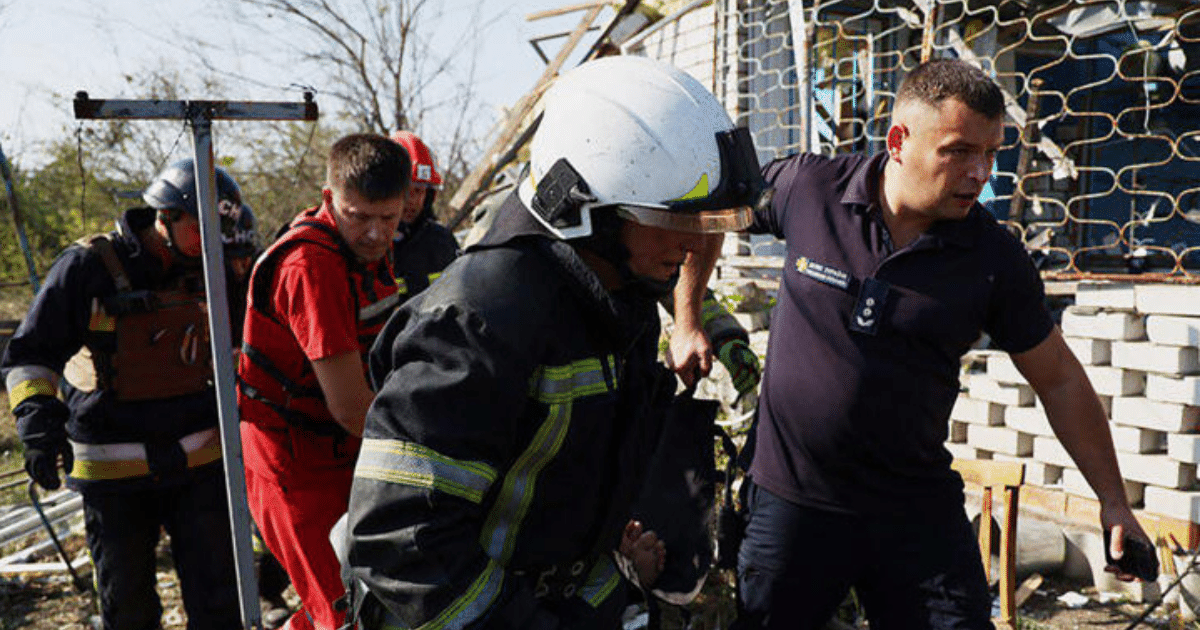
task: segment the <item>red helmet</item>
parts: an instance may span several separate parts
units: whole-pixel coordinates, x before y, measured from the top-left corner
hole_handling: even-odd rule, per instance
[[[399,144],[407,151],[412,163],[412,172],[411,181],[413,185],[440,190],[442,186],[442,178],[435,166],[432,155],[427,145],[416,135],[410,131],[401,130],[391,133],[391,139]]]

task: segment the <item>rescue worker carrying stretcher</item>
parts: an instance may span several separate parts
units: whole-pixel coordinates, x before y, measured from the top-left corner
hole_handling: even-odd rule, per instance
[[[657,361],[659,326],[655,300],[671,290],[686,256],[714,233],[747,226],[762,183],[749,133],[734,126],[717,100],[689,75],[662,63],[642,58],[615,57],[592,61],[561,77],[547,95],[543,121],[531,145],[531,174],[500,208],[488,233],[447,268],[436,284],[404,304],[381,333],[371,353],[371,379],[379,394],[370,409],[350,500],[348,580],[353,614],[366,629],[401,627],[492,628],[619,628],[625,592],[614,554],[635,548],[659,559],[637,566],[641,585],[649,586],[661,566],[662,548],[628,518],[677,386],[673,373]],[[681,280],[679,291],[703,292]]]
[[[452,232],[434,219],[433,204],[438,192],[442,187],[442,178],[435,165],[432,154],[427,145],[415,134],[409,131],[395,131],[390,137],[406,150],[412,163],[411,180],[398,230],[393,240],[393,268],[400,301],[404,301],[429,286],[460,253],[459,245]]]
[[[25,447],[25,469],[43,489],[59,488],[58,459],[62,458],[68,485],[81,493],[104,630],[159,628],[162,610],[156,591],[156,548],[162,527],[168,531],[190,629],[226,629],[241,625],[219,438],[201,257],[194,161],[185,159],[164,169],[142,194],[149,207],[130,209],[119,218],[116,231],[80,240],[58,257],[7,350],[2,366],[18,430]],[[215,178],[222,228],[235,226],[242,211],[240,188],[224,170],[216,168]]]
[[[303,607],[288,620],[288,627],[331,629],[340,625],[342,616],[332,605],[344,593],[339,564],[329,541],[329,531],[346,509],[354,462],[358,453],[364,417],[374,395],[366,380],[365,354],[398,302],[396,287],[387,257],[404,208],[411,164],[402,147],[384,136],[360,134],[342,138],[331,147],[321,205],[298,214],[288,229],[257,261],[251,276],[244,342],[239,362],[239,403],[249,508],[269,549],[286,569]]]

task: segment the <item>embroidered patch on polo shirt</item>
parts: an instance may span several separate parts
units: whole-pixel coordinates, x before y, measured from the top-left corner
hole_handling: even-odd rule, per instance
[[[846,272],[812,260],[806,257],[799,257],[796,262],[797,271],[818,281],[845,290],[850,286],[850,274]]]

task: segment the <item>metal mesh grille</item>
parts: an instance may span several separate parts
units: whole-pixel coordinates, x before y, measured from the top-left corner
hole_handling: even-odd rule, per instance
[[[802,3],[782,0],[721,0],[717,3],[714,90],[753,133],[763,161],[806,149],[825,154],[881,151],[896,85],[922,59],[923,47],[931,57],[957,57],[972,60],[996,78],[1006,93],[1005,141],[981,202],[1023,239],[1046,276],[1069,277],[1139,274],[1142,280],[1200,282],[1200,7],[1191,1],[1159,2],[1007,0],[828,0]]]

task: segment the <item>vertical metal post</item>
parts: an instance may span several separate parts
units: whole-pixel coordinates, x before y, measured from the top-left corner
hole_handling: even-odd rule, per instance
[[[810,152],[812,148],[812,77],[811,58],[815,51],[810,51],[813,32],[809,27],[804,15],[805,9],[803,0],[789,0],[789,16],[797,77],[798,102],[799,107],[801,136],[799,146],[800,152]]]
[[[222,101],[129,101],[89,99],[85,92],[76,94],[74,105],[76,118],[163,119],[184,120],[192,127],[198,204],[215,389],[240,603],[244,627],[249,630],[263,629],[253,566],[249,510],[247,502],[232,356],[233,345],[230,327],[224,256],[216,198],[216,188],[213,162],[211,121],[215,119],[246,120],[316,120],[319,113],[310,93],[305,93],[305,103],[253,103]]]
[[[0,176],[4,180],[7,200],[13,220],[20,247],[22,251],[27,268],[29,280],[32,290],[36,294],[39,289],[39,282],[35,264],[24,228],[23,218],[20,213],[9,164],[1,146],[0,149]]]
[[[222,449],[232,540],[240,542],[251,542],[251,522],[246,495],[246,487],[233,366],[231,328],[229,315],[223,246],[216,203],[216,189],[213,162],[211,121],[201,112],[192,112],[191,124],[193,131],[194,166],[203,253],[203,267],[208,305],[208,312],[215,391],[217,398]],[[250,630],[262,628],[257,581],[253,568],[252,544],[234,544],[234,553],[243,623]]]

